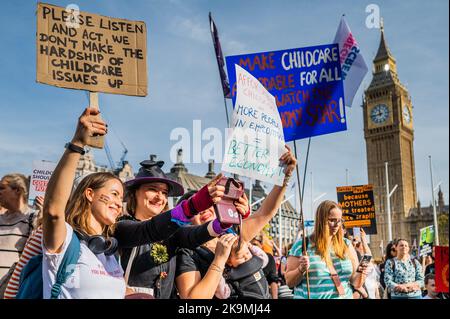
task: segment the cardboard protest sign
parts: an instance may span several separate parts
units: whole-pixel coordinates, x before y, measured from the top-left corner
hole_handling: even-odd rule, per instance
[[[56,167],[56,163],[45,161],[33,161],[31,178],[30,181],[29,198],[28,200],[31,206],[36,197],[37,196],[44,196],[45,194],[48,182],[53,172]]]
[[[147,39],[146,26],[144,22],[112,18],[81,11],[73,10],[38,2],[37,15],[37,42],[36,46],[37,60],[37,82],[67,88],[126,95],[139,96],[147,96],[147,90],[146,43]]]
[[[435,278],[436,292],[450,293],[449,292],[449,247],[435,246]]]
[[[232,117],[231,128],[231,132],[228,136],[225,150],[225,154],[221,170],[233,173],[278,185],[282,185],[284,178],[283,167],[280,166],[279,158],[286,152],[282,126],[274,98],[255,77],[241,67],[236,66],[237,91],[236,105]]]
[[[419,256],[425,256],[430,255],[431,257],[434,238],[434,226],[432,225],[420,229],[419,251]]]
[[[236,98],[236,81],[234,64],[237,64],[253,74],[276,99],[277,104],[284,130],[285,141],[289,141],[346,130],[346,121],[343,83],[341,75],[341,68],[338,45],[334,44],[268,52],[233,56],[226,57],[227,68],[232,92],[233,104]]]
[[[345,228],[362,227],[366,234],[377,234],[376,220],[373,190],[373,185],[367,185],[349,186],[337,187],[337,199],[344,215],[344,224]],[[346,213],[356,214],[356,217],[346,216]]]

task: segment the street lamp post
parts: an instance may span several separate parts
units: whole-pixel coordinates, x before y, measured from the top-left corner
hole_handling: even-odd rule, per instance
[[[310,218],[314,219],[314,203],[315,203],[320,199],[328,193],[323,193],[317,197],[313,200],[312,199],[311,211],[311,215],[312,217]],[[309,233],[307,232],[306,233],[309,237]],[[305,230],[306,232],[306,229]]]
[[[432,196],[433,214],[434,225],[435,241],[435,245],[438,246],[439,244],[439,236],[438,229],[437,216],[435,199],[434,192],[435,194],[435,189],[433,180],[432,163],[431,156],[429,156],[430,173],[431,183]]]
[[[263,197],[259,199],[250,205],[252,207],[256,205],[265,199],[265,197]]]
[[[392,241],[392,227],[391,214],[390,199],[393,194],[397,188],[398,187],[397,183],[392,190],[393,191],[389,191],[389,181],[388,166],[388,162],[385,162],[386,185],[387,208],[388,222],[388,237],[389,241]]]

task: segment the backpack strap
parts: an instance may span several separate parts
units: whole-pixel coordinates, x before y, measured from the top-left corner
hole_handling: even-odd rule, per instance
[[[396,265],[395,258],[392,258],[392,260],[391,258],[392,264],[391,268],[393,273],[395,273],[395,269]]]
[[[78,261],[80,254],[80,242],[74,230],[72,238],[67,248],[63,258],[57,272],[56,277],[55,284],[52,286],[50,299],[57,299],[61,291],[61,287],[65,282],[70,275],[75,271],[75,267]]]
[[[415,279],[416,281],[418,270],[416,260],[417,259],[411,258],[410,260],[412,263],[414,267],[415,273]]]
[[[129,277],[131,270],[133,262],[137,254],[138,250],[139,247],[134,247],[131,252],[126,269],[125,276],[124,275],[125,282],[128,286]]]

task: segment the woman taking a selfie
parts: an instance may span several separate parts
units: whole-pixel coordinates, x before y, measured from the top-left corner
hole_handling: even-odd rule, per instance
[[[135,179],[127,181],[127,210],[129,215],[117,223],[114,234],[121,242],[121,264],[125,272],[125,277],[128,287],[128,293],[144,293],[149,294],[158,299],[167,299],[175,297],[174,285],[176,265],[176,251],[180,248],[188,248],[193,249],[219,235],[229,227],[223,225],[216,219],[199,226],[180,227],[173,235],[163,241],[155,242],[128,235],[137,232],[135,228],[140,226],[140,221],[149,221],[168,209],[168,196],[181,196],[184,192],[183,187],[178,183],[168,178],[160,168],[165,164],[161,161],[147,160],[140,163],[141,167]],[[207,209],[223,195],[224,187],[216,184],[222,175],[220,174],[193,196],[180,205],[195,211],[201,211]]]
[[[229,260],[231,250],[237,239],[235,235],[231,234],[224,235],[219,239],[214,239],[209,241],[195,250],[183,249],[179,251],[177,262],[176,286],[182,299],[210,299],[215,296],[220,297],[228,294],[220,288],[226,289],[224,282],[223,273],[227,263],[243,264],[253,258],[247,245],[263,228],[272,218],[276,213],[283,199],[289,179],[291,176],[296,164],[296,159],[286,145],[287,151],[279,160],[287,166],[285,170],[285,182],[282,187],[275,185],[256,213],[249,216],[248,198],[244,194],[235,205],[240,214],[249,217],[242,221],[242,228],[240,232],[241,248],[233,253],[233,261]],[[197,215],[193,220],[193,224],[203,224],[215,218],[215,211],[211,208]]]
[[[299,239],[291,249],[287,261],[287,267],[285,275],[286,281],[289,287],[294,288],[294,299],[308,299],[308,293],[306,279],[306,271],[309,276],[310,299],[353,299],[351,284],[358,289],[363,285],[367,270],[367,263],[359,264],[355,250],[351,242],[343,237],[342,220],[342,212],[337,203],[327,200],[320,204],[316,212],[314,233],[306,239],[306,245],[307,255],[303,255],[303,240]]]

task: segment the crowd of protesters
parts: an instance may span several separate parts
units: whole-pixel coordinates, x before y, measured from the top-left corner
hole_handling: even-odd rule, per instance
[[[234,204],[243,223],[237,228],[220,221],[214,207],[225,195],[225,187],[218,184],[221,173],[199,190],[185,193],[182,185],[166,176],[162,170],[163,162],[150,160],[143,161],[136,177],[124,183],[112,173],[91,173],[74,185],[76,168],[90,136],[107,134],[107,125],[96,117],[97,109],[87,108],[80,117],[74,136],[61,157],[49,181],[45,197],[37,197],[32,207],[28,205],[28,178],[20,174],[7,174],[0,179],[0,296],[5,299],[30,298],[29,278],[40,278],[34,284],[37,295],[45,299],[129,298],[146,299],[307,299],[445,299],[449,296],[435,291],[434,255],[419,260],[411,255],[408,240],[398,239],[388,243],[383,260],[379,262],[367,257],[372,256],[364,230],[360,228],[360,236],[351,236],[344,228],[342,211],[336,202],[325,200],[316,209],[314,230],[311,235],[301,236],[294,242],[278,247],[263,229],[276,214],[283,200],[289,180],[296,165],[296,160],[289,148],[280,159],[285,168],[285,179],[282,186],[275,185],[258,210],[252,213],[245,192]],[[38,260],[38,277],[32,277],[31,264]],[[169,209],[169,197],[180,198],[173,209]]]

